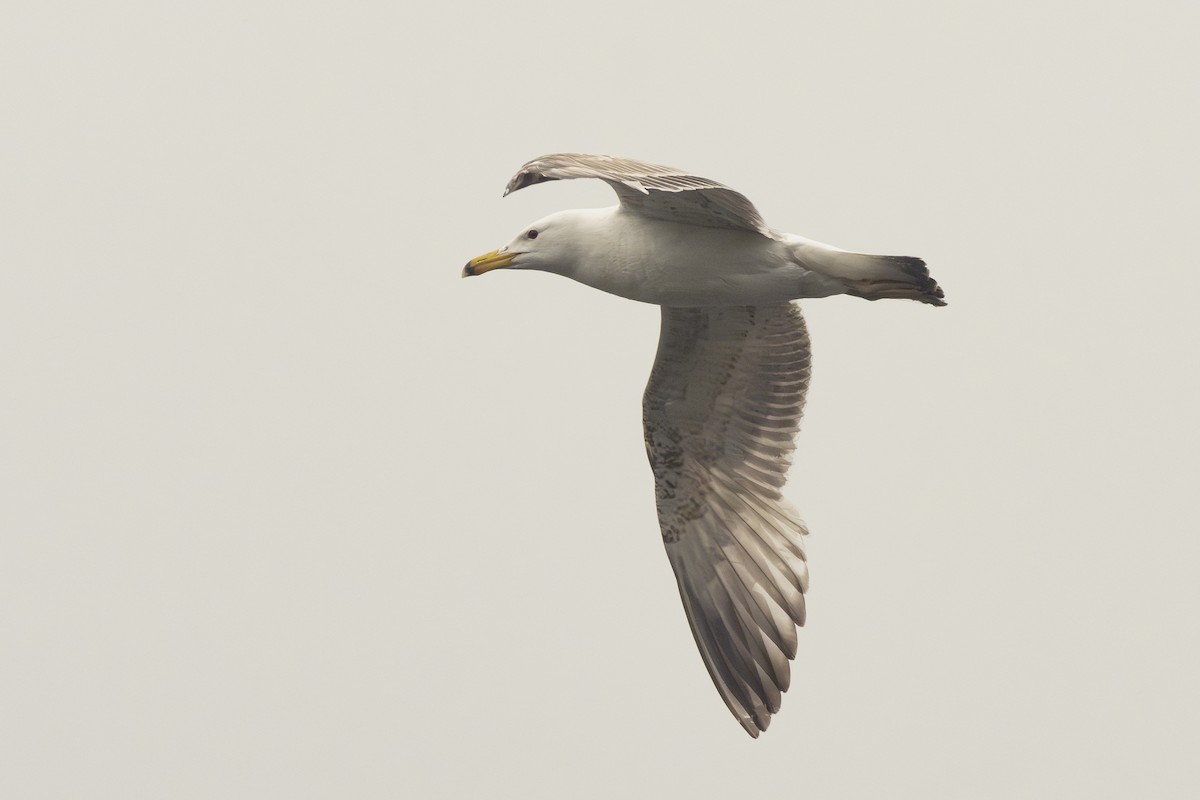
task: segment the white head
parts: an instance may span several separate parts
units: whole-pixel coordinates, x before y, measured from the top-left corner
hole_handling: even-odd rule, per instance
[[[477,257],[468,262],[462,273],[463,277],[476,276],[497,268],[532,269],[570,276],[574,271],[582,252],[580,241],[588,236],[590,232],[585,222],[588,216],[584,211],[562,211],[543,218],[526,227],[506,246]]]

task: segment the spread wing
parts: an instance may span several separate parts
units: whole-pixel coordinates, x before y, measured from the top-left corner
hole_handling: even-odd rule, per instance
[[[530,185],[547,181],[577,178],[599,178],[611,186],[626,209],[644,216],[698,226],[751,231],[770,236],[770,232],[752,203],[743,195],[719,183],[668,167],[602,155],[563,153],[543,156],[526,163],[509,182],[504,195]]]
[[[642,403],[647,452],[655,478],[658,514],[666,549],[692,631],[709,672],[725,703],[752,737],[766,730],[790,682],[789,660],[797,653],[796,627],[805,621],[804,593],[809,582],[802,536],[808,531],[781,494],[800,422],[810,371],[809,340],[800,310],[791,304],[747,307],[685,308],[663,307],[659,350]]]

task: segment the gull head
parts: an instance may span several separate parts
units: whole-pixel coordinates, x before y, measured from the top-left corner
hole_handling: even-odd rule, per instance
[[[462,270],[462,277],[477,276],[499,268],[530,269],[569,275],[579,256],[579,239],[587,234],[581,228],[579,212],[563,211],[543,218],[524,228],[505,246],[471,259]]]

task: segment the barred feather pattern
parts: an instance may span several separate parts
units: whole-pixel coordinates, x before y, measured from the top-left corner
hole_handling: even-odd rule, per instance
[[[789,303],[759,306],[689,308],[663,307],[659,350],[642,403],[647,452],[655,480],[658,514],[664,542],[694,637],[712,680],[729,709],[752,737],[766,730],[790,682],[790,663],[797,649],[796,627],[804,624],[808,575],[803,540],[807,528],[781,495],[800,423],[811,367],[809,340],[800,309]]]
[[[750,231],[770,237],[774,236],[755,207],[744,195],[717,182],[674,168],[611,156],[570,153],[543,155],[525,164],[508,183],[504,195],[534,184],[548,181],[579,178],[597,178],[605,181],[615,190],[624,209],[647,217],[696,226]]]

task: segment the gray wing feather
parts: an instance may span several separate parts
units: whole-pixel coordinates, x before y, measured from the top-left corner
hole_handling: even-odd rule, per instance
[[[710,674],[725,703],[752,737],[765,730],[791,680],[789,663],[797,649],[796,627],[804,623],[808,575],[802,536],[808,531],[781,494],[799,425],[810,372],[809,340],[800,310],[791,304],[749,307],[663,308],[659,349],[642,405],[647,452],[655,478],[658,513],[664,541],[695,640]]]
[[[506,186],[505,195],[530,185],[547,181],[578,178],[597,178],[605,181],[613,188],[625,208],[648,217],[699,226],[750,231],[770,236],[770,231],[753,205],[745,196],[719,183],[669,167],[602,155],[562,153],[542,156],[525,164]]]

